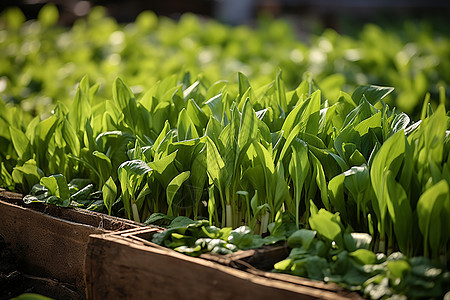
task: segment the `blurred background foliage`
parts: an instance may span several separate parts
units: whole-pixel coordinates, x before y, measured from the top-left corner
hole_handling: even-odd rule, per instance
[[[335,101],[340,90],[349,91],[362,84],[393,86],[396,91],[385,101],[418,119],[423,101],[429,91],[433,103],[437,103],[444,89],[449,97],[450,67],[449,12],[449,1],[431,0],[362,1],[350,0],[338,2],[325,0],[317,1],[297,0],[269,1],[243,0],[215,1],[207,0],[179,1],[50,1],[28,0],[2,2],[0,24],[0,96],[8,104],[21,104],[22,109],[34,116],[52,109],[56,101],[70,101],[73,97],[76,85],[85,74],[99,85],[99,96],[110,99],[111,84],[118,75],[124,78],[138,96],[159,80],[171,75],[182,77],[187,70],[194,77],[213,82],[219,80],[237,81],[236,71],[242,72],[258,85],[270,82],[280,68],[283,72],[283,78],[288,88],[295,88],[306,73],[311,74],[331,102]]]

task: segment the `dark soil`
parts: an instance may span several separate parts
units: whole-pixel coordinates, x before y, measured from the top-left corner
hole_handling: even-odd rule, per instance
[[[26,280],[23,274],[19,270],[16,258],[12,252],[8,247],[2,236],[0,236],[0,300],[6,299],[10,299],[19,295],[23,293],[32,291],[27,287]]]

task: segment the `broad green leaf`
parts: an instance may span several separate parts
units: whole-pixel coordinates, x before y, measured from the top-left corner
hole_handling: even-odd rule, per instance
[[[370,180],[368,168],[366,164],[357,167],[355,166],[343,173],[345,177],[344,181],[344,185],[349,192],[357,206],[356,214],[358,223],[360,223],[361,213],[364,217],[367,214],[369,206],[368,202],[370,201],[368,194],[370,191]]]
[[[208,150],[204,149],[193,159],[191,169],[190,167],[191,173],[191,179],[192,187],[194,195],[194,219],[196,219],[199,208],[200,202],[202,198],[204,190],[205,185],[207,180],[207,151]]]
[[[71,151],[75,156],[79,156],[81,148],[79,139],[75,130],[70,123],[70,122],[65,119],[64,119],[62,124],[62,133],[64,140],[69,147]]]
[[[206,127],[205,134],[207,136],[216,144],[222,143],[221,142],[219,139],[220,134],[223,129],[222,125],[220,124],[218,120],[211,116]]]
[[[284,83],[282,79],[282,72],[283,71],[279,70],[276,76],[275,83],[276,97],[278,105],[280,106],[283,111],[287,111],[288,109],[287,104],[285,87]]]
[[[382,236],[384,233],[385,217],[387,210],[387,200],[385,196],[385,185],[383,182],[385,176],[385,172],[389,169],[393,177],[397,176],[405,154],[406,142],[406,138],[403,129],[390,137],[381,147],[374,158],[370,170],[370,177],[375,197],[372,198],[372,205],[379,222]]]
[[[183,93],[183,97],[186,102],[190,97],[192,97],[192,94],[194,94],[196,89],[197,89],[201,82],[197,81],[195,82],[184,90]]]
[[[29,153],[30,149],[30,142],[26,135],[20,130],[11,126],[10,125],[9,130],[14,148],[18,156],[21,160],[25,161],[31,158]]]
[[[190,99],[187,104],[187,108],[186,109],[189,116],[192,121],[195,125],[197,129],[205,129],[208,122],[208,116],[201,109],[196,102],[191,99]],[[199,132],[199,135],[202,135],[203,132]]]
[[[86,122],[88,118],[91,113],[91,109],[89,93],[89,80],[87,76],[84,76],[81,80],[77,90],[73,101],[68,114],[68,119],[74,129],[78,132],[83,132]]]
[[[405,191],[401,185],[395,181],[391,172],[387,169],[384,184],[386,184],[385,193],[388,211],[392,220],[396,238],[399,248],[403,253],[408,254],[411,252],[410,247],[413,237],[411,224],[413,223],[413,213]]]
[[[138,130],[135,128],[138,123],[136,119],[138,117],[137,102],[132,92],[119,77],[113,83],[113,98],[114,102],[124,115],[124,121],[130,126],[133,131]]]
[[[116,199],[117,193],[117,188],[112,177],[109,177],[108,179],[102,187],[103,197],[104,204],[108,211],[108,214],[111,215],[112,206]]]
[[[240,159],[242,159],[245,153],[245,149],[240,149],[239,147],[238,140],[240,124],[240,113],[235,106],[232,111],[230,122],[222,131],[218,139],[222,142],[223,149],[219,149],[223,159],[225,171],[224,175],[226,175],[225,180],[226,184],[230,184],[232,181],[239,164]]]
[[[295,127],[299,126],[298,132],[305,132],[309,133],[313,135],[317,135],[319,126],[319,116],[321,100],[321,95],[320,91],[316,91],[302,103],[297,105],[289,114],[283,124],[282,129],[284,137],[287,138],[293,132]]]
[[[345,246],[348,251],[352,252],[358,249],[364,249],[368,250],[372,241],[372,237],[371,235],[367,233],[356,232],[353,232],[349,233],[344,233],[344,240]]]
[[[224,178],[225,166],[224,162],[219,153],[216,146],[212,140],[208,136],[206,141],[207,149],[207,169],[208,175],[217,187],[219,189],[224,189],[223,182]]]
[[[126,173],[129,177],[130,178],[135,178],[139,176],[141,176],[153,170],[143,161],[139,160],[133,160],[129,161],[126,161],[119,166],[118,170],[119,174],[121,172],[126,172]]]
[[[328,195],[332,206],[334,207],[335,211],[340,212],[340,213],[344,219],[347,219],[347,213],[345,200],[344,195],[344,185],[345,175],[341,174],[334,177],[329,181],[328,186]]]
[[[323,167],[319,160],[315,157],[313,153],[310,152],[309,155],[312,166],[315,170],[314,172],[316,175],[315,181],[320,191],[321,199],[323,204],[328,211],[330,209],[330,205],[328,197],[327,188],[327,184]]]
[[[345,118],[342,129],[350,125],[356,126],[357,125],[364,120],[369,118],[378,113],[379,111],[369,102],[365,96],[364,95],[356,108],[355,108],[346,115]]]
[[[65,177],[60,174],[52,175],[48,177],[42,177],[40,180],[40,184],[44,186],[49,190],[50,194],[59,198],[57,202],[58,205],[66,207],[70,204],[70,193],[68,185]]]
[[[177,150],[166,156],[157,160],[152,161],[147,163],[150,168],[159,173],[162,174],[171,163],[173,163],[177,155]]]
[[[121,196],[122,202],[123,200],[125,210],[129,219],[133,218],[135,221],[140,222],[140,218],[139,213],[137,210],[136,202],[136,198],[140,184],[143,179],[145,174],[151,172],[152,170],[144,161],[138,160],[133,160],[131,161],[126,161],[119,166],[118,171],[118,178],[120,182],[122,192]]]
[[[194,124],[190,118],[185,108],[183,108],[180,112],[178,118],[177,131],[178,129],[178,141],[190,140],[191,139],[198,138],[199,136],[197,132],[196,128]]]
[[[322,236],[324,238],[330,243],[334,241],[338,246],[342,247],[344,246],[343,241],[342,231],[341,224],[337,215],[329,212],[323,209],[320,209],[317,214],[311,214],[311,217],[309,219],[309,223],[312,230],[316,231],[318,235]]]
[[[364,95],[368,101],[373,105],[374,105],[379,101],[381,100],[393,91],[395,89],[392,87],[384,87],[372,85],[368,85],[364,86],[361,86],[356,89],[352,94],[352,98],[356,103],[360,103],[359,102]]]
[[[291,235],[290,235],[287,241],[289,247],[293,248],[300,247],[305,248],[303,249],[308,250],[316,235],[316,232],[312,230],[302,229],[296,231]]]
[[[248,79],[243,73],[239,72],[238,73],[239,93],[239,95],[242,97],[247,91],[251,87],[250,83]]]
[[[448,218],[448,214],[440,215],[445,206],[445,202],[449,202],[449,188],[448,183],[444,180],[442,180],[426,190],[420,197],[417,204],[417,212],[420,231],[423,235],[424,239],[424,248],[425,256],[428,256],[430,252],[436,257],[438,253],[440,244],[445,245],[447,241],[441,241],[441,234],[442,222],[448,226],[444,226],[447,230],[450,228]],[[440,216],[446,217],[444,219]],[[446,206],[448,209],[448,204]]]
[[[239,149],[243,149],[255,139],[257,135],[258,129],[258,124],[256,116],[254,111],[249,101],[247,100],[244,105],[243,109],[242,116],[240,123],[238,142]]]
[[[95,163],[96,168],[98,173],[100,176],[100,185],[103,185],[106,180],[110,175],[111,174],[113,169],[111,161],[109,157],[103,153],[98,151],[94,151],[93,153],[92,151],[92,158]]]
[[[302,192],[304,183],[309,172],[309,168],[308,149],[307,145],[303,141],[299,140],[292,147],[292,156],[289,165],[289,173],[293,180],[294,184],[295,206],[296,221],[297,227],[299,224],[300,214],[299,210]]]
[[[13,168],[12,176],[14,183],[21,185],[25,193],[31,189],[35,184],[39,183],[41,177],[45,176],[44,175],[43,171],[37,167],[37,162],[33,159],[27,161],[21,166],[17,166]]]
[[[210,109],[213,117],[220,123],[222,123],[224,112],[223,98],[222,94],[218,94],[207,101],[205,103]]]
[[[389,271],[391,276],[395,278],[403,279],[405,275],[411,271],[411,265],[405,260],[390,260],[392,261],[388,261],[387,266],[386,266]]]
[[[158,151],[158,147],[159,147],[166,136],[169,133],[170,129],[170,125],[168,121],[166,120],[163,127],[153,145],[153,149],[156,153]]]
[[[350,258],[351,257],[357,262],[361,265],[370,265],[375,264],[377,260],[376,255],[375,253],[369,250],[365,249],[358,249],[353,252],[349,253]]]
[[[166,190],[167,201],[168,205],[168,213],[166,213],[170,216],[173,215],[173,210],[172,206],[174,198],[177,192],[180,188],[183,183],[188,179],[190,175],[190,171],[185,171],[176,176],[169,184]]]
[[[128,160],[127,152],[129,144],[134,146],[136,138],[131,134],[127,132],[119,131],[112,131],[108,132],[104,132],[98,135],[95,141],[96,145],[98,151],[103,153],[108,156],[111,160],[113,168],[116,169],[125,161]]]

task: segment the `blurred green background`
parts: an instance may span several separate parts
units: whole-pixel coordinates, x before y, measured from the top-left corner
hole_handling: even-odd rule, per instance
[[[349,91],[362,84],[393,86],[396,90],[386,101],[417,119],[424,100],[430,92],[431,103],[437,103],[440,97],[449,97],[450,67],[449,21],[450,1],[439,0],[419,1],[413,0],[377,1],[355,0],[334,1],[328,0],[311,1],[303,0],[232,0],[152,1],[53,1],[28,0],[2,2],[0,24],[0,96],[9,105],[21,103],[22,108],[33,115],[49,111],[55,101],[71,101],[77,83],[87,73],[92,82],[100,84],[99,96],[109,98],[113,79],[121,75],[138,96],[159,80],[171,75],[182,77],[187,70],[193,78],[201,78],[206,85],[219,80],[237,81],[237,71],[244,72],[257,86],[272,81],[280,68],[283,72],[283,78],[289,88],[295,88],[306,74],[310,73],[332,103],[340,90]],[[53,4],[42,9],[48,2]]]

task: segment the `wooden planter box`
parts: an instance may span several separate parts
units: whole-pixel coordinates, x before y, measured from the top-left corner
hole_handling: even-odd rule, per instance
[[[242,270],[255,269],[266,271],[272,270],[275,263],[281,261],[289,255],[289,251],[286,244],[273,246],[264,246],[260,248],[242,251],[242,250],[231,254],[225,255],[206,253],[199,255],[200,258],[212,261],[227,266]],[[151,242],[153,235],[164,230],[164,228],[136,228],[112,234],[112,235],[121,237],[129,241],[133,241],[156,248],[173,252],[170,249]]]
[[[53,290],[47,293],[61,293],[58,295],[48,295],[62,299],[86,299],[85,270],[85,263],[86,251],[90,235],[141,227],[142,225],[134,222],[80,209],[68,208],[61,208],[54,206],[42,204],[24,205],[22,199],[22,195],[0,190],[0,234],[10,246],[12,251],[18,259],[20,270],[36,282],[45,282],[44,286],[40,286],[45,290]]]
[[[203,255],[199,258],[188,256],[150,242],[150,237],[159,230],[151,228],[149,229],[133,229],[118,233],[91,235],[86,256],[86,279],[88,299],[226,299],[361,299],[358,294],[348,292],[338,285],[325,283],[288,275],[268,272],[269,266],[287,256],[285,246],[255,250],[240,251],[230,255],[221,256],[211,255]]]

